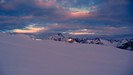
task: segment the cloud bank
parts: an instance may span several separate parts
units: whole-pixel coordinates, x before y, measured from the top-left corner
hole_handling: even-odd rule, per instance
[[[117,29],[114,31],[120,30],[119,33],[121,30],[121,28],[126,27],[126,31],[123,30],[124,35],[125,33],[130,34],[132,31],[132,24],[133,20],[132,10],[133,2],[130,0],[94,0],[87,0],[89,1],[83,0],[72,0],[74,1],[66,0],[22,0],[0,0],[0,30],[6,30],[23,29],[30,24],[36,23],[39,24],[35,26],[42,27],[49,27],[49,29],[57,30],[61,32],[68,31],[72,30],[73,31],[81,29],[86,29],[90,27],[94,28],[95,31],[101,29],[101,28],[105,28],[107,29],[104,31],[104,30],[101,32],[105,33],[107,32],[105,32],[108,28],[112,29],[110,28],[112,27]],[[53,28],[52,28],[54,24],[54,27],[56,23],[59,27]],[[113,30],[108,31],[113,33]]]

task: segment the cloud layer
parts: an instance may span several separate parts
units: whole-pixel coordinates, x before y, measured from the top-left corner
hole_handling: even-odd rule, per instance
[[[126,30],[128,31],[125,32],[123,31],[124,34],[127,33],[127,34],[132,32],[132,25],[133,19],[132,10],[133,2],[130,0],[94,0],[72,0],[74,1],[68,0],[0,0],[0,30],[7,30],[22,29],[29,25],[30,24],[38,24],[35,26],[48,27],[53,31],[56,30],[61,32],[68,31],[72,30],[73,31],[81,29],[86,29],[90,27],[94,28],[94,30],[98,30],[102,28],[106,28],[106,30],[101,33],[104,33],[109,29],[107,28],[113,27],[117,29],[117,27],[121,28],[126,27]],[[110,30],[108,31],[113,33],[113,30]],[[55,28],[53,28],[55,26],[59,26]],[[118,29],[119,30],[121,31],[121,29]]]

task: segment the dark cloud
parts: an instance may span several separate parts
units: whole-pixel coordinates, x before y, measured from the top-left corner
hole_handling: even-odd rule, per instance
[[[97,14],[97,17],[101,18],[99,19],[103,19],[112,20],[110,21],[115,20],[113,21],[117,20],[115,21],[122,21],[120,22],[126,21],[130,22],[132,19],[130,12],[131,11],[133,10],[127,10],[132,7],[129,7],[130,1],[126,0],[106,0],[100,7],[96,14]]]

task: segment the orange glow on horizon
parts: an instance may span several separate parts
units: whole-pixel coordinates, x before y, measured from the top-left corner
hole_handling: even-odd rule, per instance
[[[92,35],[96,33],[91,32],[71,32],[68,34],[75,35]]]
[[[27,27],[25,28],[27,29],[14,29],[12,32],[24,34],[25,33],[38,33],[39,32],[48,30],[48,28],[41,27],[37,27],[29,26]]]

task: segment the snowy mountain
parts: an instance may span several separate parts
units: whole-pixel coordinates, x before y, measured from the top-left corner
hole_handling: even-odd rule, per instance
[[[132,56],[133,58],[133,52],[119,49],[111,46],[97,45],[93,44],[87,45],[89,44],[73,44],[62,42],[57,42],[49,40],[38,40],[40,41],[33,40],[28,37],[24,35],[14,35],[0,34],[0,75],[133,75],[133,70],[132,72],[133,67],[132,65],[133,61]]]
[[[63,34],[59,33],[56,34],[49,37],[50,40],[59,41],[65,41],[67,39]]]
[[[133,39],[132,38],[130,39],[114,40],[110,39],[111,40],[96,38],[91,39],[87,38],[75,38],[62,35],[64,34],[58,33],[54,35],[49,37],[50,40],[58,41],[62,41],[71,43],[75,43],[90,44],[96,44],[100,45],[111,46],[123,49],[128,50],[133,50]]]
[[[120,41],[117,45],[118,48],[131,50],[133,51],[133,38],[131,39],[125,39]]]

